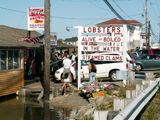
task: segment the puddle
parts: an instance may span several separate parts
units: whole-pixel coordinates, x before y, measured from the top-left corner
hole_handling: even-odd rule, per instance
[[[0,97],[0,119],[3,120],[68,120],[72,109],[49,106],[48,103],[45,103],[41,100],[37,100],[36,98],[30,97],[20,97],[13,95],[5,97]]]

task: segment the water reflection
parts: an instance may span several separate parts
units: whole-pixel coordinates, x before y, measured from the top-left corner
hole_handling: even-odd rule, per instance
[[[70,115],[71,109],[66,108],[62,108],[50,106],[46,103],[41,100],[37,100],[36,98],[28,97],[27,98],[23,97],[17,97],[14,95],[15,96],[0,97],[0,119],[3,120],[68,120]]]

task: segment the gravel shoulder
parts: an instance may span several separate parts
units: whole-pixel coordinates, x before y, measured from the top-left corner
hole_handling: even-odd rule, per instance
[[[89,104],[89,102],[81,92],[77,92],[79,93],[72,93],[65,96],[61,96],[54,98],[50,101],[49,102],[50,106],[64,107],[69,108],[74,108],[78,109],[82,107],[83,106],[85,106]]]

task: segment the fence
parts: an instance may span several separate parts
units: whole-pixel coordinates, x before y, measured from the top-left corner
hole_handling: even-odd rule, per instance
[[[154,95],[157,91],[158,90],[158,86],[160,83],[160,78],[159,78],[154,81],[156,82],[154,82],[148,87],[140,94],[125,108],[115,117],[114,118],[113,120],[134,120],[136,117],[147,103]]]

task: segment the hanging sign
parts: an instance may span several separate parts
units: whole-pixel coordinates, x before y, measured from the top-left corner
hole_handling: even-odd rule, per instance
[[[44,8],[28,8],[28,30],[33,31],[37,31],[35,30],[40,31],[44,31]]]

